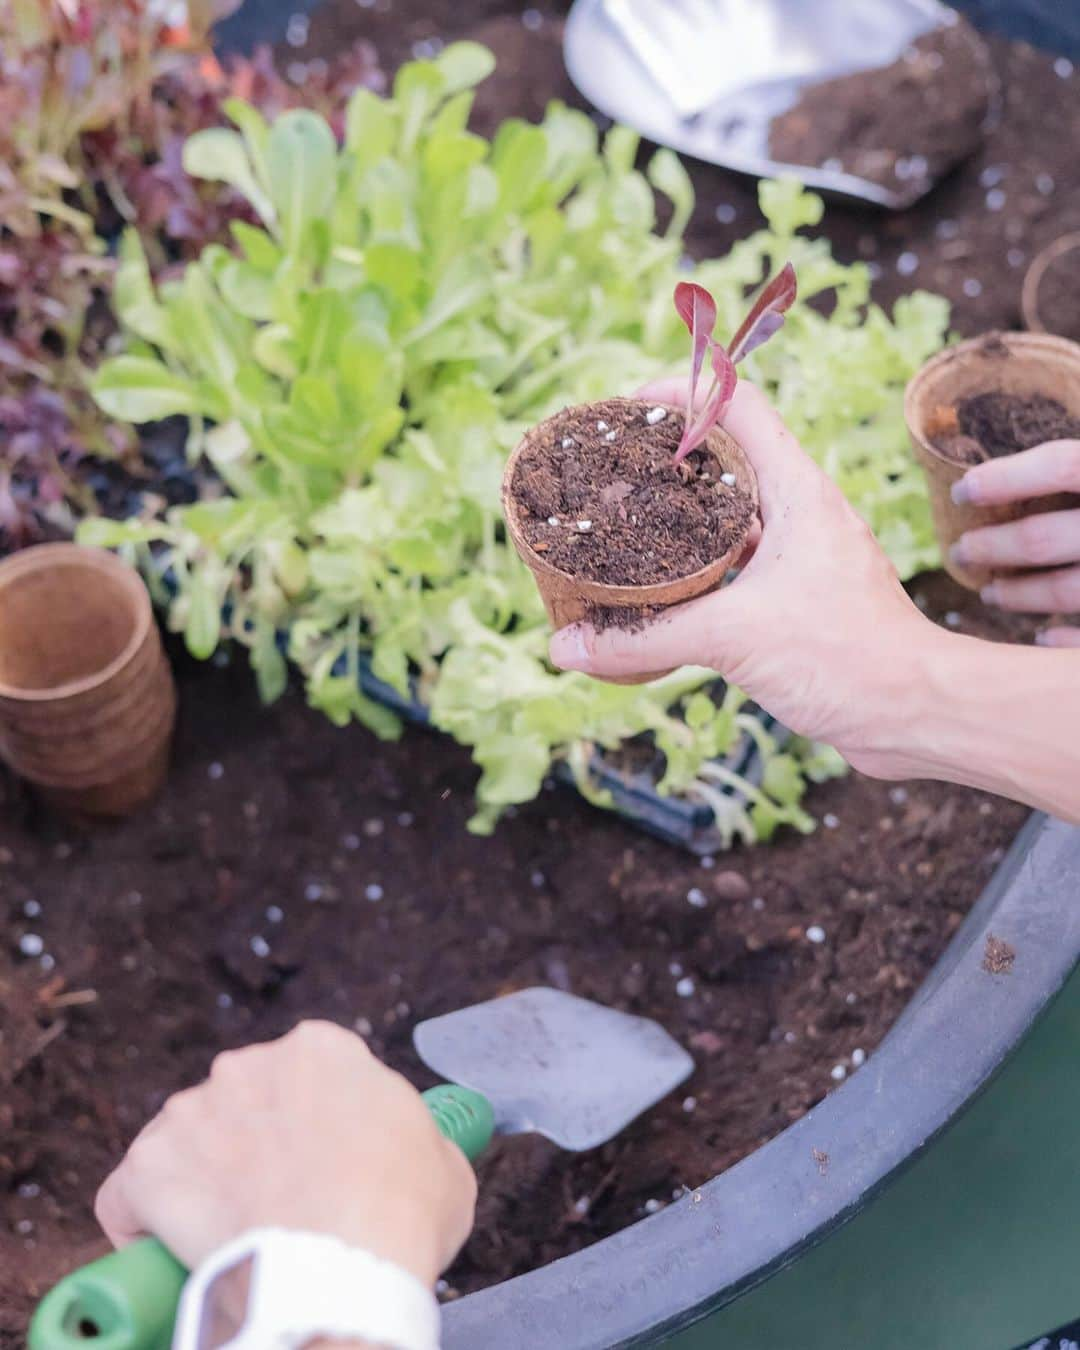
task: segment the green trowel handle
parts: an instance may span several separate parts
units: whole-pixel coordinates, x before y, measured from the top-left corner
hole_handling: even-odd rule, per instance
[[[95,1261],[63,1279],[42,1301],[32,1321],[29,1337],[29,1350],[64,1350],[93,1344],[94,1350],[169,1350],[177,1308],[187,1272],[157,1240],[144,1239]]]
[[[461,1149],[470,1162],[475,1162],[488,1147],[495,1129],[494,1112],[487,1098],[477,1092],[452,1084],[441,1084],[424,1092],[422,1096],[441,1134]]]
[[[31,1324],[28,1350],[84,1350],[91,1341],[95,1350],[169,1350],[177,1309],[187,1272],[156,1239],[143,1239],[88,1265],[66,1277],[42,1301]],[[487,1146],[494,1131],[494,1114],[486,1098],[470,1090],[445,1083],[422,1094],[440,1132],[475,1162]]]

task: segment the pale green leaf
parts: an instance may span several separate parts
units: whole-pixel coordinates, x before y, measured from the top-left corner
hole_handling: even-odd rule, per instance
[[[759,204],[772,229],[782,236],[792,235],[801,227],[817,225],[822,219],[824,208],[823,200],[817,195],[807,192],[795,177],[763,181],[759,186]]]
[[[278,644],[276,629],[268,622],[262,621],[256,624],[255,635],[250,651],[250,660],[256,674],[257,686],[261,701],[265,704],[272,704],[285,692],[288,682],[287,664]]]
[[[215,650],[220,639],[221,617],[220,601],[215,586],[207,575],[196,573],[190,580],[184,593],[187,609],[184,637],[186,648],[196,659],[207,659]]]
[[[351,97],[347,106],[345,145],[361,168],[367,168],[391,154],[398,135],[399,127],[397,112],[392,104],[365,88],[358,88]]]
[[[183,163],[186,172],[196,178],[228,183],[243,195],[267,224],[272,224],[274,219],[273,205],[260,186],[252,167],[247,147],[241,135],[226,128],[209,128],[192,134],[184,144]]]
[[[679,158],[669,150],[661,149],[653,156],[648,169],[649,180],[654,187],[668,197],[673,207],[672,217],[668,227],[668,234],[678,237],[682,235],[692,215],[694,204],[694,189],[688,173]]]
[[[266,149],[266,167],[270,194],[281,235],[286,247],[293,251],[301,249],[313,222],[323,219],[329,211],[336,183],[337,147],[333,134],[325,119],[310,111],[300,109],[286,112],[279,117],[271,129]]]
[[[119,261],[113,288],[113,304],[120,319],[130,330],[146,341],[168,350],[173,344],[173,335],[167,310],[159,301],[154,291],[145,254],[137,231],[126,231],[121,242]]]
[[[496,63],[493,53],[487,48],[478,43],[470,41],[459,41],[450,44],[439,53],[434,63],[442,79],[445,93],[451,95],[472,88],[490,76],[495,69]]]
[[[119,356],[108,361],[100,367],[91,385],[94,398],[105,413],[120,420],[136,423],[145,423],[178,414],[194,414],[201,409],[196,385],[186,377],[175,373],[156,359],[134,356]]]

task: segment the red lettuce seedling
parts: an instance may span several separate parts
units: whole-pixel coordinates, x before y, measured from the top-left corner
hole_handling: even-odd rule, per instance
[[[699,284],[682,282],[676,286],[674,296],[675,309],[689,329],[692,340],[692,364],[684,429],[674,460],[677,465],[703,442],[711,429],[721,421],[733,396],[737,382],[736,363],[767,341],[783,326],[785,313],[794,302],[797,292],[796,274],[789,261],[764,288],[726,349],[711,337],[717,315],[716,305],[710,293]],[[707,351],[710,355],[714,378],[702,409],[695,416],[694,401]]]

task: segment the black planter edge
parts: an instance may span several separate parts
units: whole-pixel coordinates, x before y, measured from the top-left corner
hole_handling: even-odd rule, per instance
[[[1037,815],[1030,818],[984,892],[905,1011],[867,1063],[802,1119],[689,1197],[586,1250],[447,1306],[444,1323],[445,1350],[596,1350],[649,1343],[695,1323],[769,1277],[852,1216],[945,1128],[990,1080],[1061,988],[1080,957],[1080,829]],[[1017,953],[1011,973],[992,976],[981,968],[985,941],[990,933],[1010,943]]]

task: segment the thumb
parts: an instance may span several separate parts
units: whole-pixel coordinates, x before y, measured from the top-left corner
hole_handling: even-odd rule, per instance
[[[811,481],[822,476],[822,472],[805,451],[761,390],[740,377],[730,404],[721,421],[721,426],[739,443],[752,465],[758,480],[762,517],[766,523],[780,515],[783,504],[800,495]],[[663,378],[641,387],[634,396],[647,400],[682,408],[686,397],[686,379]],[[699,395],[697,407],[703,402]]]
[[[802,495],[810,481],[822,477],[822,472],[805,451],[760,389],[741,379],[721,425],[740,445],[753,466],[758,482],[762,519],[767,529],[782,513],[783,507]]]
[[[721,670],[726,639],[735,627],[731,587],[725,589],[672,608],[636,630],[606,628],[599,630],[589,623],[574,624],[555,633],[550,640],[550,657],[555,667],[600,676],[623,676],[666,671],[686,665],[701,665]]]

